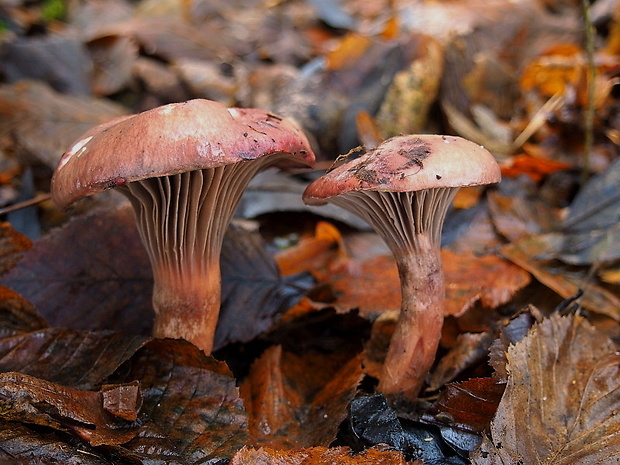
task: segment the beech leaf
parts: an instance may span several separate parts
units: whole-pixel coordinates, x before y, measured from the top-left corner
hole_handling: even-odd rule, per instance
[[[0,340],[0,372],[19,372],[78,389],[90,389],[99,384],[111,374],[139,348],[148,338],[140,336],[131,336],[109,331],[85,331],[56,328],[49,328],[4,338]]]
[[[103,398],[100,392],[78,390],[20,373],[0,373],[0,410],[3,419],[50,427],[54,429],[71,431],[93,446],[121,444],[128,441],[137,434],[137,425],[112,414],[104,409]]]
[[[477,465],[508,464],[519,463],[531,465],[542,464],[567,465],[603,463],[611,463],[617,460],[620,447],[620,416],[614,413],[620,410],[620,355],[612,341],[603,336],[580,316],[562,317],[556,314],[535,326],[525,338],[508,349],[508,382],[491,427],[490,437],[485,437],[481,446],[473,455],[473,463]]]
[[[136,437],[117,449],[118,453],[129,459],[150,463],[218,463],[228,458],[245,444],[247,437],[246,413],[233,377],[226,364],[206,355],[186,340],[156,339],[148,343],[118,369],[116,374],[110,378],[109,382],[121,384],[139,380],[143,399],[139,420],[143,423]]]
[[[287,449],[316,446],[327,446],[335,439],[338,428],[347,415],[347,406],[353,397],[362,378],[361,355],[356,356],[341,364],[339,354],[324,355],[306,350],[303,357],[282,350],[281,346],[272,346],[255,362],[248,377],[240,388],[248,409],[251,444]]]

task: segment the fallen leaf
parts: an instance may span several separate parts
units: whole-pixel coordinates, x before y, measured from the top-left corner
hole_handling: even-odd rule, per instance
[[[232,342],[247,342],[266,331],[276,323],[284,312],[295,305],[314,284],[313,278],[308,273],[281,277],[275,259],[266,250],[262,239],[258,233],[231,225],[226,232],[221,253],[222,293],[222,307],[215,336],[214,347],[221,347]]]
[[[502,176],[509,177],[517,177],[521,175],[527,175],[533,182],[540,182],[546,176],[555,172],[571,168],[571,164],[546,158],[539,157],[535,157],[525,154],[521,154],[510,157],[510,160],[501,166],[501,170]]]
[[[22,234],[21,234],[12,227],[10,223],[4,222],[0,224],[0,275],[2,275],[8,271],[20,260],[23,255],[23,253],[32,248],[32,241]]]
[[[121,446],[117,447],[116,452],[129,459],[155,463],[216,463],[229,458],[244,445],[247,439],[246,414],[235,381],[225,363],[209,357],[185,340],[160,339],[151,341],[126,361],[108,381],[114,383],[124,383],[139,380],[143,398],[139,419],[142,424],[135,438]]]
[[[150,334],[153,316],[151,301],[152,289],[152,275],[149,261],[136,229],[133,212],[128,205],[117,210],[107,211],[97,210],[85,215],[73,218],[67,225],[53,231],[38,241],[18,265],[0,279],[1,283],[24,296],[32,303],[51,326],[79,329],[111,329],[122,330],[132,334]]]
[[[47,328],[0,339],[0,372],[19,372],[77,389],[92,389],[100,384],[146,342],[147,338],[140,336],[130,336],[120,333],[108,331],[83,331],[58,328]]]
[[[487,430],[497,410],[498,405],[505,389],[505,384],[492,378],[478,378],[456,383],[448,383],[438,398],[424,414],[424,420],[434,424],[458,431],[463,431],[480,436]]]
[[[620,416],[615,414],[620,407],[620,356],[614,343],[599,333],[580,316],[562,317],[556,314],[534,327],[524,339],[508,349],[508,383],[492,424],[489,436],[485,436],[482,445],[472,456],[475,465],[518,463],[531,465],[542,464],[578,464],[611,463],[617,459],[620,448]]]
[[[484,307],[493,309],[508,302],[517,291],[524,288],[530,282],[531,278],[529,274],[518,267],[503,259],[494,255],[489,255],[478,257],[468,254],[459,254],[443,249],[441,254],[446,284],[445,315],[460,316],[479,300]]]
[[[122,419],[107,412],[103,406],[103,398],[101,392],[78,390],[20,373],[9,372],[0,374],[0,409],[3,419],[47,427],[64,431],[71,431],[92,446],[123,444],[133,438],[138,432],[137,424]]]
[[[33,305],[18,294],[7,288],[0,286],[0,345],[1,339],[5,337],[37,330],[44,328],[48,325],[44,319],[40,316]]]
[[[91,447],[83,441],[68,442],[66,433],[54,431],[55,430],[29,427],[23,424],[9,421],[0,421],[0,463],[4,462],[8,465],[24,465],[64,463],[86,465],[110,465],[107,455],[101,448]],[[115,461],[115,465],[134,465],[129,462],[119,458]]]
[[[620,299],[617,295],[603,287],[588,281],[586,276],[587,270],[582,271],[581,275],[547,260],[536,260],[537,255],[547,253],[549,248],[546,242],[546,235],[526,238],[516,243],[508,244],[501,249],[501,255],[529,272],[539,281],[565,299],[575,296],[581,288],[584,292],[578,301],[586,309],[609,317],[620,322]]]
[[[464,332],[459,334],[456,339],[455,343],[446,354],[441,357],[435,367],[427,377],[427,391],[436,391],[449,382],[462,372],[478,364],[487,358],[489,348],[494,340],[494,333],[491,331],[478,333]]]
[[[384,396],[380,394],[355,397],[351,404],[348,425],[349,434],[353,436],[355,446],[366,448],[370,446],[385,445],[392,447],[402,452],[407,459],[421,459],[426,464],[438,464],[465,465],[464,460],[459,457],[456,451],[446,445],[435,427],[416,421],[401,420],[394,409],[389,406]]]
[[[350,449],[342,447],[318,447],[289,451],[285,451],[269,448],[257,448],[245,447],[233,456],[230,465],[248,465],[252,464],[271,465],[330,465],[334,464],[351,465],[406,465],[422,465],[417,462],[406,462],[402,454],[396,451],[384,450],[376,448],[370,448],[358,453],[353,453]]]
[[[353,397],[362,377],[361,356],[356,356],[342,364],[338,363],[341,357],[305,352],[302,357],[283,351],[280,346],[272,346],[255,362],[248,377],[242,385],[241,392],[247,407],[249,418],[250,444],[274,447],[280,449],[291,449],[318,446],[327,446],[335,439],[339,426],[346,417],[348,404]]]
[[[51,169],[55,168],[63,152],[88,129],[95,125],[127,113],[126,109],[110,101],[86,96],[71,96],[58,93],[45,84],[37,81],[24,81],[11,85],[0,86],[0,137],[10,134],[11,146],[21,158],[30,161],[34,158]]]

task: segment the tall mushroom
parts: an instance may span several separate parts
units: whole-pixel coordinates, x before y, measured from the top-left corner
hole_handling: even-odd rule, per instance
[[[155,312],[154,335],[158,337],[182,337],[192,342],[207,353],[211,353],[221,298],[220,254],[223,236],[247,184],[258,171],[270,166],[311,167],[314,162],[314,155],[304,134],[294,123],[263,110],[228,108],[216,102],[198,99],[167,105],[132,116],[121,117],[89,130],[62,156],[52,178],[52,197],[60,207],[66,207],[78,199],[111,188],[117,188],[131,201],[141,237],[150,257],[154,276],[153,304]]]
[[[492,155],[482,147],[459,137],[430,135],[395,136],[361,156],[332,170],[309,185],[304,193],[304,201],[311,205],[320,205],[329,202],[354,213],[366,220],[386,242],[395,257],[401,282],[402,302],[399,316],[383,366],[378,389],[392,401],[416,399],[434,360],[441,334],[443,319],[444,280],[440,255],[441,232],[446,212],[459,187],[500,182],[500,170]]]

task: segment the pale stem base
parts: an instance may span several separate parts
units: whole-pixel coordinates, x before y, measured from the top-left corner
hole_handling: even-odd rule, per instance
[[[177,282],[169,276],[167,280],[155,278],[153,297],[153,303],[155,314],[153,336],[160,338],[183,338],[191,342],[207,354],[211,354],[220,309],[221,287],[220,269],[208,274],[199,276],[193,275],[183,277],[183,282]]]

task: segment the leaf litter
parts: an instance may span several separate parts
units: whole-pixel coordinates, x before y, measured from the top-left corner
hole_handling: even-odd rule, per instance
[[[361,143],[372,145],[397,132],[457,133],[490,148],[501,162],[504,181],[497,188],[460,193],[444,227],[443,256],[447,276],[446,320],[437,362],[421,399],[412,407],[395,409],[381,404],[373,389],[399,306],[399,286],[393,259],[362,223],[337,211],[303,211],[296,192],[319,173],[302,174],[287,186],[266,176],[242,209],[258,229],[232,231],[223,255],[224,286],[229,297],[222,315],[216,362],[182,341],[151,340],[150,269],[130,215],[113,196],[78,206],[83,215],[54,230],[66,217],[44,202],[38,210],[43,237],[33,243],[3,223],[0,238],[0,341],[2,388],[6,398],[0,423],[0,459],[21,463],[288,463],[616,463],[618,388],[618,219],[617,184],[619,15],[612,2],[594,1],[590,10],[596,29],[594,102],[587,99],[587,51],[581,46],[582,12],[576,4],[492,1],[481,10],[477,2],[362,2],[358,1],[200,2],[113,0],[66,5],[69,15],[20,1],[1,6],[0,55],[11,58],[0,63],[0,206],[13,201],[28,168],[38,192],[48,191],[50,173],[64,149],[88,128],[113,117],[195,97],[205,97],[240,106],[259,106],[298,119],[314,141],[322,168]],[[595,111],[592,151],[585,155],[584,115],[591,102]],[[271,255],[280,238],[265,231],[288,228],[289,249]],[[62,42],[81,51],[69,57],[55,47]],[[246,274],[261,277],[244,283]],[[67,64],[80,72],[66,74]]]

